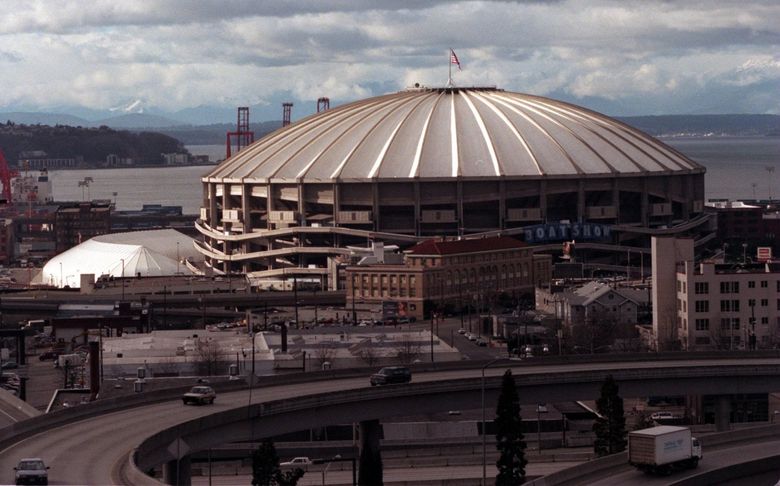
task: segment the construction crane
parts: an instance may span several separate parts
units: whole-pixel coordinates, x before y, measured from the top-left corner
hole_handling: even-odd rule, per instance
[[[2,184],[2,197],[9,205],[12,201],[12,193],[11,180],[19,174],[15,171],[11,170],[1,148],[0,150],[0,181]]]

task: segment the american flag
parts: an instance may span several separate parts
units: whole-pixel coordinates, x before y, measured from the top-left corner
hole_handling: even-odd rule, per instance
[[[454,64],[458,66],[458,70],[462,70],[461,67],[461,65],[457,56],[454,51],[455,50],[450,49],[451,55],[451,64]]]

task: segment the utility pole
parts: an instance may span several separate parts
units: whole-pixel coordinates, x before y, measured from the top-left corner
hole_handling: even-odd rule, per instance
[[[299,321],[298,306],[297,280],[297,276],[293,274],[293,285],[294,299],[294,303],[295,319],[296,325],[300,330],[301,326]]]
[[[355,279],[353,274],[351,283],[352,287],[352,317],[353,325],[357,325],[356,309],[355,305]]]

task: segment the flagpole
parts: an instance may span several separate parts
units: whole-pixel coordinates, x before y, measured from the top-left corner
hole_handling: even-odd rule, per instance
[[[452,50],[450,47],[450,52],[448,55],[448,78],[447,87],[451,87],[452,85],[451,69],[452,63]]]

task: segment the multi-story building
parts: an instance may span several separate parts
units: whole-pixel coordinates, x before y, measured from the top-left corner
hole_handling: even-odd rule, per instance
[[[403,264],[352,266],[346,267],[347,305],[351,307],[353,300],[362,304],[387,305],[394,302],[401,313],[421,319],[432,308],[461,308],[472,302],[484,303],[503,293],[518,298],[528,295],[532,300],[535,280],[533,273],[537,266],[541,269],[545,261],[550,265],[549,257],[535,260],[530,245],[510,237],[494,237],[489,238],[447,241],[427,240],[413,247],[406,252]],[[548,268],[546,274],[552,273]]]
[[[780,263],[770,263],[739,265],[708,262],[697,264],[691,261],[685,261],[678,265],[676,286],[677,330],[682,349],[693,350],[720,349],[756,349],[773,347],[779,342],[778,327],[780,316]]]
[[[110,233],[111,229],[111,201],[106,201],[95,200],[91,201],[72,203],[63,203],[57,210],[55,216],[56,244],[57,252],[61,252],[73,247],[95,236]]]

